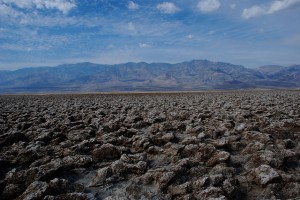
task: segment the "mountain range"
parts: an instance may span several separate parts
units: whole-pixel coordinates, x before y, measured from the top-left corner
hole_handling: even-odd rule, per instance
[[[245,68],[244,66],[220,62],[213,62],[206,60],[195,60],[191,61],[174,64],[166,63],[147,63],[143,62],[137,63],[130,63],[111,65],[106,65],[90,63],[67,64],[54,67],[45,67],[25,68],[12,71],[0,71],[0,93],[29,93],[94,92],[133,91],[176,91],[181,90],[185,91],[190,90],[212,90],[264,88],[300,88],[300,65],[295,65],[287,67],[274,65],[264,66],[254,69]]]

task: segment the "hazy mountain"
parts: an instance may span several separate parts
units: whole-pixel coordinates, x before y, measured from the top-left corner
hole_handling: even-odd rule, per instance
[[[257,67],[257,71],[258,71],[267,75],[270,75],[274,73],[279,72],[285,68],[285,67],[277,65],[265,65],[267,66],[262,66],[258,68]]]
[[[276,80],[283,81],[294,82],[299,84],[300,82],[300,65],[294,65],[283,69],[279,71],[275,71],[275,72],[269,75],[269,78],[274,79],[278,79]]]
[[[256,88],[291,88],[300,87],[300,65],[288,67],[274,66],[264,66],[257,69],[249,69],[242,66],[219,62],[213,62],[205,60],[193,60],[193,61],[174,64],[164,63],[153,63],[149,64],[144,62],[112,65],[104,65],[89,63],[83,63],[63,65],[51,67],[26,68],[13,71],[0,71],[0,93],[18,93],[23,92],[27,93],[44,92],[85,92],[108,91],[153,91],[176,90],[227,89]]]

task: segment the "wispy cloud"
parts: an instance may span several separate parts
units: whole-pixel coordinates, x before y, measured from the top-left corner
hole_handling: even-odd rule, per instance
[[[214,30],[210,30],[208,33],[208,35],[212,35],[216,33],[215,32]]]
[[[28,63],[32,63],[34,67],[41,64],[46,65],[87,61],[103,63],[115,63],[133,61],[141,61],[156,62],[161,61],[174,62],[200,58],[224,61],[251,66],[257,66],[272,63],[299,63],[299,42],[300,28],[297,23],[300,16],[300,6],[297,4],[300,0],[271,0],[265,1],[269,3],[258,3],[263,1],[213,0],[156,0],[150,1],[132,0],[0,0],[0,68],[12,66],[24,67]],[[241,12],[245,12],[243,18],[247,19],[257,16],[270,15],[259,20],[241,20]],[[285,10],[284,15],[273,14]]]
[[[219,9],[221,5],[220,1],[218,0],[203,0],[199,1],[199,2],[197,6],[201,12],[206,13],[212,12]]]
[[[242,15],[243,18],[248,19],[264,15],[269,15],[285,9],[287,9],[294,5],[298,3],[300,3],[300,0],[275,0],[269,5],[268,6],[264,5],[255,5],[249,8],[244,9]]]
[[[131,22],[129,22],[128,25],[128,30],[133,31],[137,30],[136,29],[133,23]]]
[[[0,35],[0,40],[2,40],[0,47],[1,50],[18,51],[26,52],[27,51],[46,51],[55,48],[68,45],[70,41],[74,41],[76,38],[69,35],[55,35],[39,34],[37,30],[23,29],[18,29],[13,32],[14,31],[10,31],[9,36],[8,34],[4,34]],[[12,42],[12,41],[16,41],[17,42]]]
[[[49,27],[64,26],[68,26],[72,25],[81,24],[83,23],[82,19],[73,17],[51,16],[53,17],[48,16],[36,15],[23,15],[23,16],[19,21],[20,24],[23,25],[31,25],[43,27]]]
[[[236,8],[236,4],[230,4],[230,8],[233,9],[235,9]]]
[[[29,25],[36,26],[45,26],[50,27],[71,25],[80,24],[84,23],[82,17],[76,18],[65,15],[72,9],[76,7],[75,0],[0,0],[0,20],[2,25],[7,24],[14,24],[17,26],[25,26]],[[92,20],[86,20],[87,22]],[[55,12],[58,10],[59,12]]]
[[[190,35],[186,35],[185,38],[188,39],[193,39],[195,37],[193,35],[189,34]]]
[[[139,47],[144,48],[150,48],[151,46],[151,44],[149,43],[139,43]]]
[[[14,9],[2,3],[1,2],[0,0],[0,16],[4,17],[15,18],[21,15],[20,14],[20,13]]]
[[[267,14],[267,10],[264,7],[256,5],[254,6],[253,6],[250,8],[244,9],[242,15],[243,18],[247,19],[263,15],[266,15]]]
[[[139,5],[136,3],[132,1],[129,1],[127,7],[129,7],[127,8],[131,10],[135,10],[139,9]]]
[[[16,7],[21,8],[30,9],[34,8],[39,9],[56,9],[66,14],[71,10],[76,7],[76,4],[74,0],[0,0],[0,3],[5,4],[14,4]]]
[[[156,7],[160,12],[168,14],[171,14],[179,12],[180,10],[174,3],[168,2],[164,2],[162,3],[157,5]]]

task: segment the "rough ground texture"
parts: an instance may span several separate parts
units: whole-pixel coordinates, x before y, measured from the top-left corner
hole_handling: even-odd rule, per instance
[[[74,200],[89,199],[242,199],[295,199],[300,197],[300,91],[250,91],[248,92],[232,92],[152,94],[94,95],[55,95],[33,96],[0,96],[0,199],[43,199],[47,200],[70,199]]]

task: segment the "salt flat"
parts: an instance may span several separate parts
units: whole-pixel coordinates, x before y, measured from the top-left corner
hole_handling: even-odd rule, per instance
[[[228,199],[285,199],[300,197],[300,91],[265,91],[195,92],[120,94],[79,94],[57,95],[14,95],[0,96],[0,199],[207,199],[211,198]]]

